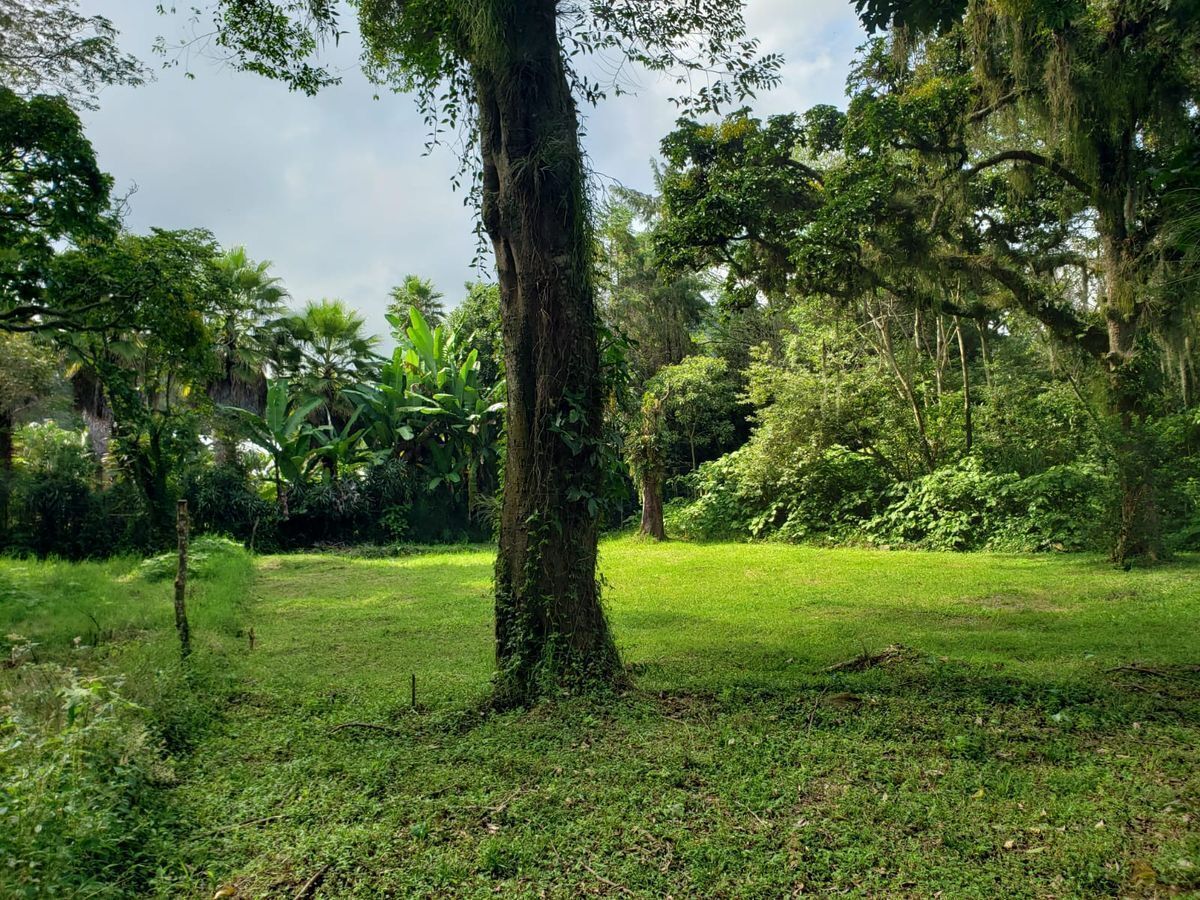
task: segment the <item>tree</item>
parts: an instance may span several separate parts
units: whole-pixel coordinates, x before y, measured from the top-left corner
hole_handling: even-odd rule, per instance
[[[652,233],[660,218],[659,202],[655,198],[625,189],[615,189],[613,198],[601,212],[597,230],[598,293],[602,315],[608,327],[620,333],[630,341],[628,359],[634,381],[641,386],[662,367],[677,363],[693,350],[692,334],[710,310],[703,292],[704,282],[697,274],[672,272],[657,265],[652,246]]]
[[[586,177],[579,140],[578,100],[598,101],[605,90],[570,66],[577,56],[611,51],[655,71],[674,73],[679,84],[722,68],[732,77],[702,86],[693,94],[700,105],[714,106],[774,80],[775,57],[757,57],[755,42],[745,39],[740,1],[710,0],[675,7],[664,17],[658,4],[495,0],[456,4],[419,0],[407,3],[367,0],[358,6],[369,74],[399,89],[416,92],[433,130],[444,122],[465,125],[480,151],[481,221],[494,249],[501,294],[507,388],[507,454],[496,573],[497,703],[525,703],[556,687],[585,683],[611,683],[622,676],[619,659],[600,605],[595,575],[597,526],[605,454],[601,442],[601,392]],[[314,23],[328,34],[336,16],[334,4],[289,0],[239,0],[217,5],[218,32],[247,55],[242,67],[268,71],[302,89],[313,89],[314,40],[296,40],[297,23]]]
[[[673,365],[662,368],[650,382],[650,389],[661,397],[663,424],[668,436],[668,445],[678,442],[686,447],[687,455],[682,461],[689,471],[695,470],[700,462],[699,453],[720,454],[734,438],[737,414],[737,392],[730,375],[727,363],[723,359],[703,356],[690,356]],[[666,463],[678,462],[667,458]]]
[[[446,325],[456,335],[459,345],[479,350],[479,378],[482,384],[494,385],[503,380],[503,348],[502,344],[499,285],[476,280],[465,285],[466,295],[462,302],[447,316]]]
[[[120,84],[140,85],[149,75],[137,58],[121,53],[116,43],[117,33],[110,20],[101,15],[87,16],[79,13],[77,0],[0,0],[0,81],[22,95],[58,94],[74,105],[95,109],[97,92],[104,86]]]
[[[373,350],[378,338],[364,334],[365,320],[342,300],[326,299],[319,301],[309,301],[301,314],[288,320],[286,327],[295,349],[295,356],[290,367],[281,372],[306,393],[321,398],[326,425],[339,428],[353,412],[352,405],[341,395],[345,389],[367,378],[376,369],[378,358]]]
[[[669,398],[669,390],[660,396],[649,389],[644,394],[630,437],[626,440],[626,455],[637,484],[642,503],[642,514],[639,532],[661,542],[666,538],[663,510],[663,484],[666,472],[666,437],[664,423],[664,404]]]
[[[764,124],[743,109],[712,125],[684,118],[660,145],[668,166],[661,183],[666,213],[653,235],[657,260],[673,270],[724,270],[726,304],[736,308],[754,308],[762,296],[773,303],[787,295],[794,270],[792,239],[809,223],[824,201],[823,174],[812,164],[811,153],[823,149],[828,119],[841,115],[820,106],[807,124],[800,115],[773,116]]]
[[[852,72],[847,115],[811,111],[804,119],[833,127],[790,131],[771,122],[748,130],[736,119],[716,129],[687,122],[663,144],[677,172],[663,187],[674,216],[662,246],[665,259],[692,264],[725,255],[731,276],[766,291],[828,294],[876,311],[868,318],[921,435],[925,469],[938,465],[938,449],[927,435],[923,397],[890,333],[907,316],[917,350],[934,344],[934,393],[939,396],[950,333],[962,338],[962,321],[974,318],[983,342],[990,322],[1011,313],[1031,317],[1066,350],[1089,357],[1104,376],[1115,466],[1123,488],[1114,558],[1158,554],[1154,490],[1155,450],[1148,421],[1158,389],[1160,336],[1186,319],[1197,265],[1186,223],[1195,220],[1194,202],[1200,133],[1194,115],[1197,78],[1189,50],[1200,38],[1200,27],[1178,10],[1131,4],[1101,14],[1105,4],[1038,4],[1018,15],[1002,4],[978,3],[960,25],[952,14],[944,34],[923,36],[903,29],[868,44]],[[777,202],[737,206],[741,186],[774,182]],[[778,173],[811,164],[813,151],[835,151],[816,165],[809,182],[790,185]],[[965,431],[970,434],[969,372],[963,339],[959,344]],[[927,22],[931,3],[882,5]]]
[[[226,407],[225,412],[237,420],[246,438],[269,454],[272,464],[272,471],[276,492],[276,499],[282,519],[289,517],[288,487],[303,482],[304,467],[314,446],[314,430],[307,419],[322,403],[320,397],[301,399],[292,394],[289,384],[284,378],[270,381],[262,416],[238,406]]]
[[[431,329],[417,308],[410,306],[406,321],[389,314],[398,344],[391,361],[384,365],[380,385],[360,385],[351,392],[369,432],[385,454],[409,461],[425,474],[428,490],[465,488],[467,514],[472,514],[479,488],[489,493],[494,488],[499,446],[498,424],[504,404],[498,400],[500,384],[482,381],[478,350],[470,347],[444,324]]]
[[[270,275],[270,261],[255,262],[249,259],[244,247],[235,247],[221,255],[216,262],[217,273],[225,288],[213,328],[217,375],[206,387],[207,395],[218,405],[261,411],[265,402],[267,355],[271,337],[266,333],[275,327],[288,295],[279,278]],[[214,422],[217,455],[220,462],[236,462],[236,438],[225,429],[219,415]]]
[[[0,84],[0,326],[0,330],[43,330],[61,326],[80,327],[89,314],[105,306],[109,299],[99,294],[77,298],[73,307],[48,304],[44,295],[46,271],[59,244],[111,239],[115,232],[115,221],[108,215],[112,180],[100,170],[77,115],[62,98],[43,96],[24,99]]]
[[[402,284],[391,289],[389,293],[390,300],[387,311],[392,315],[402,319],[407,318],[410,307],[417,309],[430,327],[436,327],[446,317],[443,302],[444,294],[436,290],[431,279],[423,279],[413,273],[405,276]]]
[[[60,308],[86,308],[88,298],[105,295],[122,313],[119,322],[113,323],[102,309],[79,331],[56,331],[55,338],[67,352],[75,374],[95,385],[112,419],[112,434],[119,463],[144,500],[152,541],[169,542],[173,523],[172,475],[181,461],[198,450],[197,411],[189,400],[214,375],[210,323],[221,301],[223,286],[215,264],[217,248],[206,231],[154,231],[148,235],[122,235],[110,243],[94,244],[57,254],[47,278],[47,298]]]
[[[13,429],[20,415],[49,394],[57,380],[57,357],[47,345],[25,334],[7,334],[0,332],[0,535],[7,535],[10,481],[13,467]]]
[[[992,279],[1010,292],[1014,304],[1043,323],[1059,340],[1096,360],[1105,370],[1109,409],[1120,433],[1115,448],[1122,492],[1120,527],[1113,553],[1115,560],[1160,554],[1151,448],[1144,428],[1153,389],[1146,376],[1156,368],[1148,332],[1182,315],[1182,306],[1193,299],[1188,291],[1170,289],[1196,260],[1180,242],[1179,215],[1195,217],[1194,205],[1172,202],[1200,188],[1194,161],[1200,141],[1195,113],[1200,84],[1195,58],[1200,49],[1200,17],[1193,3],[1037,2],[1016,9],[1004,2],[864,2],[859,4],[868,27],[905,26],[905,44],[919,60],[946,54],[933,38],[925,42],[910,39],[963,18],[948,40],[974,76],[965,91],[936,71],[912,86],[935,96],[956,92],[961,99],[950,108],[960,114],[942,134],[925,133],[919,147],[950,162],[948,168],[958,176],[948,187],[966,186],[999,167],[1027,177],[1031,171],[1077,196],[1098,238],[1097,287],[1075,308],[1059,303],[1030,274],[1029,262],[1007,228],[987,229],[982,254],[948,255],[944,262]]]

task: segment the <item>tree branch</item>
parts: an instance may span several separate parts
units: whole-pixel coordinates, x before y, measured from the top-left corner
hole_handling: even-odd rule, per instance
[[[964,174],[969,178],[989,168],[1008,162],[1024,162],[1044,168],[1089,197],[1094,196],[1095,190],[1092,185],[1065,166],[1050,158],[1032,151],[1024,150],[1006,150],[987,158],[965,170]]]
[[[939,258],[950,269],[984,275],[1001,285],[1011,294],[1018,308],[1041,323],[1061,342],[1078,346],[1094,358],[1102,358],[1109,350],[1107,330],[1100,324],[1088,321],[1067,305],[1055,302],[1037,282],[1027,277],[1024,273],[985,256],[946,255]]]

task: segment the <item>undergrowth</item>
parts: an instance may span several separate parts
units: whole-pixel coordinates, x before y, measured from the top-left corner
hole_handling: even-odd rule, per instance
[[[253,565],[245,552],[224,542],[201,541],[189,599],[195,651],[185,666],[180,660],[174,629],[171,587],[161,581],[154,566],[127,560],[84,564],[0,562],[0,633],[6,635],[0,679],[0,895],[16,897],[126,896],[149,888],[163,858],[170,855],[181,824],[167,800],[167,790],[179,782],[181,762],[222,711],[233,684],[223,659],[236,641]]]

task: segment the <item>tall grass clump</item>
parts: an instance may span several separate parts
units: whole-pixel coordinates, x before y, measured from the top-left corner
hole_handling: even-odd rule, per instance
[[[170,852],[174,825],[163,792],[177,781],[176,764],[219,713],[230,691],[225,659],[236,647],[252,569],[251,557],[237,545],[217,539],[200,539],[189,602],[196,652],[183,664],[174,630],[170,582],[157,577],[162,560],[121,559],[98,563],[0,561],[0,833],[0,897],[121,896],[143,889]]]

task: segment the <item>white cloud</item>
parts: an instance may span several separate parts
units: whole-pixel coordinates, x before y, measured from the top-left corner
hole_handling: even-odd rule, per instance
[[[336,54],[346,70],[344,83],[313,98],[290,93],[281,85],[193,59],[194,81],[177,68],[163,71],[156,82],[136,89],[112,88],[101,96],[101,109],[84,117],[103,166],[116,177],[119,190],[137,183],[129,226],[139,230],[151,227],[206,227],[225,245],[245,244],[253,257],[271,259],[298,303],[311,297],[340,296],[364,311],[373,330],[385,331],[386,290],[410,271],[432,278],[454,303],[464,281],[477,275],[470,265],[476,248],[472,214],[449,184],[458,162],[448,148],[423,156],[425,129],[410,99],[386,94],[375,101],[376,90],[356,71],[356,42],[344,40]],[[863,39],[848,0],[749,0],[747,16],[752,33],[760,37],[764,49],[784,53],[783,85],[754,104],[763,113],[801,110],[818,102],[838,102],[853,49]],[[614,98],[587,113],[585,146],[595,172],[642,189],[650,187],[649,161],[676,118],[669,82],[643,74],[637,96]],[[157,65],[151,48],[156,36],[180,28],[180,20],[156,16],[148,0],[83,0],[84,9],[108,15],[120,29],[124,48]]]

